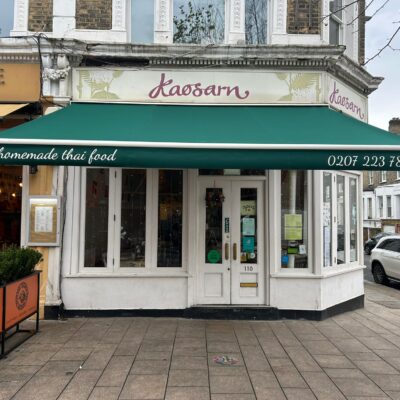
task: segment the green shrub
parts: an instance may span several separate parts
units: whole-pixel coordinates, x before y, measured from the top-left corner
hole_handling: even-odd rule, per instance
[[[35,267],[42,259],[42,254],[36,250],[28,248],[21,248],[14,246],[10,246],[0,252],[0,284],[5,284],[19,279],[29,275],[34,271]]]

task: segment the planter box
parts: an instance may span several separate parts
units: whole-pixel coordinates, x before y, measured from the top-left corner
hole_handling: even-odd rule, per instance
[[[15,333],[22,332],[28,332],[32,334],[36,333],[39,328],[39,303],[40,281],[40,271],[36,271],[28,276],[0,287],[0,323],[1,347],[0,358],[12,349],[5,350],[5,341]],[[19,330],[19,323],[37,313],[36,322],[36,329],[32,331]],[[7,335],[14,327],[16,332]],[[29,334],[24,340],[31,336]]]

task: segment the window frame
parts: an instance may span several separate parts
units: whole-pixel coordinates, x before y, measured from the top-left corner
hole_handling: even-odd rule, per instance
[[[341,18],[336,15],[338,11],[334,12],[329,10],[329,44],[334,45],[342,45],[344,44],[345,32],[345,13],[346,9],[342,7],[346,7],[346,0],[343,0],[341,7]],[[338,43],[332,43],[331,40],[330,29],[330,25],[332,21],[333,21],[338,24]],[[333,0],[334,1],[329,1],[329,4],[335,1]]]
[[[308,236],[307,251],[307,268],[283,268],[281,263],[282,251],[282,242],[281,240],[283,227],[281,222],[282,210],[282,203],[281,199],[282,187],[282,178],[281,176],[282,170],[277,170],[276,179],[277,187],[273,188],[276,192],[277,199],[279,199],[277,206],[277,220],[279,229],[276,229],[277,239],[277,251],[275,259],[276,266],[275,271],[279,274],[290,274],[295,275],[310,274],[314,273],[314,255],[313,212],[313,206],[314,202],[313,191],[314,183],[312,170],[304,170],[307,181],[307,203],[308,201],[307,209],[303,211],[307,213],[307,232]]]
[[[392,197],[391,195],[387,195],[386,198],[386,217],[389,218],[393,218],[392,211]],[[389,211],[390,209],[390,213]]]
[[[79,233],[79,253],[78,274],[91,275],[113,275],[122,276],[129,275],[133,276],[144,275],[167,275],[186,274],[188,267],[187,240],[188,242],[188,174],[186,169],[177,169],[182,171],[183,188],[182,237],[182,267],[168,267],[158,268],[157,263],[158,217],[158,181],[159,169],[83,167],[81,168],[80,195],[80,210],[81,222]],[[145,236],[146,240],[145,255],[145,267],[120,267],[120,241],[121,219],[122,175],[122,169],[145,169],[146,173],[146,227]],[[108,223],[107,266],[103,268],[84,267],[86,214],[86,193],[87,169],[109,169],[109,198]],[[174,168],[165,168],[170,171]]]
[[[328,273],[333,270],[344,269],[360,264],[362,256],[361,247],[362,234],[360,232],[359,227],[362,220],[362,211],[360,208],[362,205],[362,200],[359,193],[360,175],[352,173],[349,171],[324,171],[322,173],[327,172],[331,173],[333,182],[332,187],[332,216],[333,224],[331,232],[332,260],[332,265],[328,265],[324,266],[323,253],[321,258],[322,272],[324,273]],[[344,176],[344,198],[345,202],[344,206],[345,220],[345,241],[344,239],[345,262],[340,264],[337,263],[337,185],[337,176]],[[350,178],[356,179],[357,193],[356,200],[357,214],[357,231],[356,252],[357,256],[355,261],[350,261]],[[321,226],[321,249],[323,249],[323,240],[322,223]],[[323,186],[321,183],[321,197],[322,195]],[[323,212],[321,203],[321,219]]]
[[[380,174],[380,183],[384,183],[387,182],[387,171],[381,171]]]

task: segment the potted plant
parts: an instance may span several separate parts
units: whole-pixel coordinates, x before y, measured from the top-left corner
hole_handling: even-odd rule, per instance
[[[36,332],[38,331],[39,323],[38,313],[39,309],[40,272],[35,270],[36,265],[42,260],[42,254],[34,249],[11,246],[0,251],[0,322],[1,348],[0,357],[5,354],[5,343],[6,337],[12,336],[8,333],[16,326],[16,332],[20,332],[19,327],[20,322],[37,313],[36,324]]]

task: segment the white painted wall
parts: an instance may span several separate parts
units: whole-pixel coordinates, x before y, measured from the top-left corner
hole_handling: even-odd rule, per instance
[[[64,278],[62,282],[62,287],[63,301],[66,309],[71,310],[112,310],[145,309],[183,309],[187,307],[187,278],[149,277],[106,277],[74,277]]]

